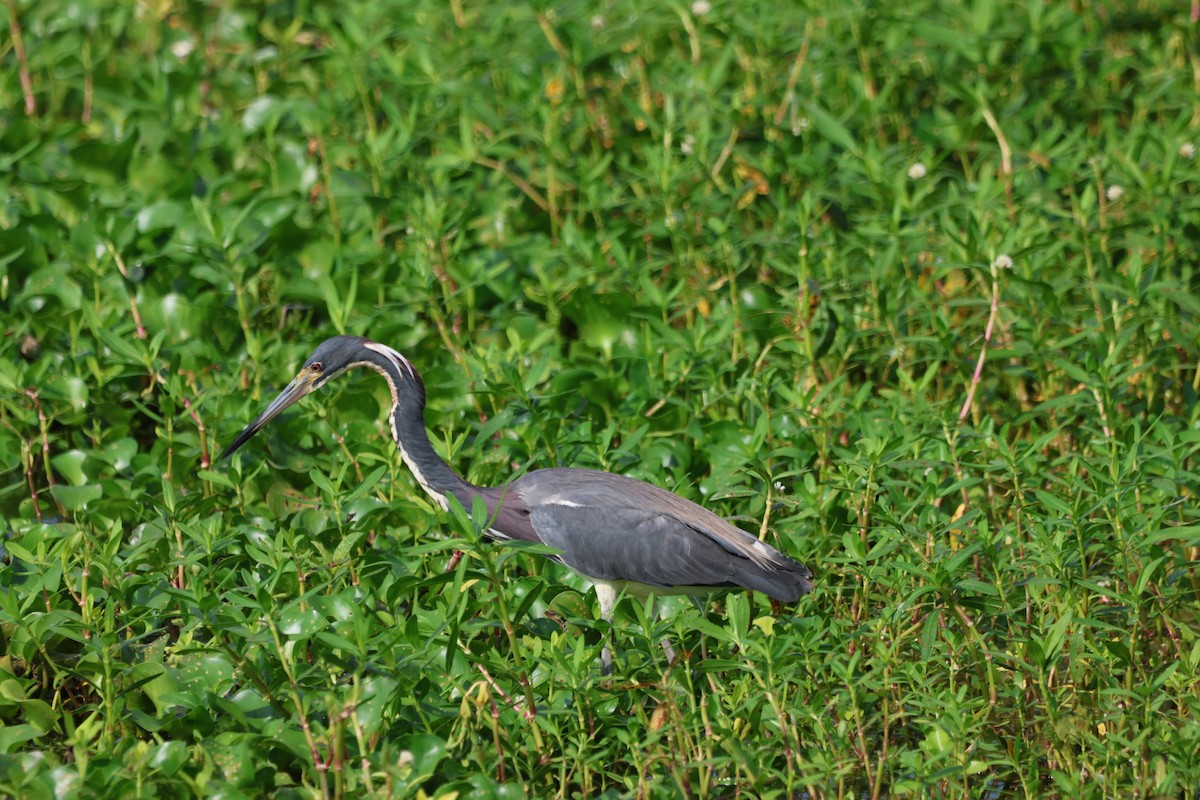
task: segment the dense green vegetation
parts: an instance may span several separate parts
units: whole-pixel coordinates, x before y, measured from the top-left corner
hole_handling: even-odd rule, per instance
[[[0,796],[569,797],[1194,797],[1200,789],[1200,505],[1200,315],[1197,27],[1185,2],[739,3],[507,5],[490,3],[5,0],[0,18]],[[323,337],[363,332],[404,352],[426,375],[433,440],[451,464],[481,484],[551,464],[596,467],[634,475],[701,501],[815,568],[817,591],[790,608],[740,593],[695,606],[675,599],[661,618],[631,598],[618,607],[616,675],[601,679],[594,593],[578,578],[524,549],[481,544],[469,511],[435,509],[402,466],[383,416],[391,397],[375,374],[348,376],[271,426],[227,464],[213,457],[271,399]],[[670,666],[657,642],[667,636],[682,656]]]

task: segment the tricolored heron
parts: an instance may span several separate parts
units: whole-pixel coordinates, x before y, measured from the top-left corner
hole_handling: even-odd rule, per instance
[[[483,500],[489,516],[488,537],[499,540],[519,540],[547,545],[559,551],[553,558],[594,583],[603,618],[611,622],[614,604],[622,590],[633,595],[702,594],[729,588],[747,588],[789,604],[812,589],[810,569],[699,505],[666,490],[629,477],[589,469],[553,468],[531,471],[500,487],[475,486],[454,472],[433,450],[424,425],[425,390],[422,378],[406,358],[390,347],[357,336],[337,336],[322,342],[304,364],[299,374],[221,454],[225,459],[286,408],[340,374],[357,367],[372,368],[387,380],[393,400],[388,419],[401,457],[423,489],[446,510],[450,495],[469,510],[477,497]],[[606,647],[603,660],[606,673],[610,666]]]

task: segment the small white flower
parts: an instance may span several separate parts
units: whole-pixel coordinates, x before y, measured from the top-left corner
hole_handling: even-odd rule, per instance
[[[170,46],[170,49],[173,55],[180,61],[185,61],[190,54],[195,50],[195,42],[189,38],[185,38],[174,41]]]
[[[795,119],[792,125],[792,132],[795,137],[806,131],[811,127],[811,121],[806,117],[800,117]]]
[[[604,29],[606,26],[606,19],[603,15],[597,14],[590,18],[590,23],[591,28],[598,31]]]
[[[1194,158],[1196,152],[1196,148],[1194,144],[1190,142],[1185,142],[1179,146],[1178,152],[1181,157],[1189,160]]]
[[[1124,195],[1125,191],[1121,185],[1113,184],[1107,188],[1106,194],[1107,198],[1110,202],[1116,202]]]
[[[913,180],[918,180],[925,177],[927,173],[927,169],[923,162],[918,161],[914,163],[908,168],[907,173],[908,177]]]
[[[680,145],[681,152],[685,155],[690,155],[694,152],[695,140],[694,136],[690,135],[686,135],[683,139]]]
[[[784,484],[780,481],[775,481],[773,485],[775,491],[780,493],[784,493],[785,489]]]
[[[707,0],[694,0],[691,6],[692,13],[697,16],[703,16],[707,14],[711,11],[711,3]]]
[[[992,267],[996,269],[1010,269],[1013,265],[1013,261],[1011,257],[1006,254],[1001,254],[996,257],[992,263]]]

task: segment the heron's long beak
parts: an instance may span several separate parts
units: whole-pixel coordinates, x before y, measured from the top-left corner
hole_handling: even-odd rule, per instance
[[[313,390],[315,378],[319,377],[319,373],[309,373],[306,369],[292,381],[270,404],[254,421],[249,424],[223,452],[220,458],[225,459],[238,449],[259,430],[290,406]]]

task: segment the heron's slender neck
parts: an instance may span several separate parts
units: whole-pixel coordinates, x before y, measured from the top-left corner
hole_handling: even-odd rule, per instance
[[[377,371],[387,379],[393,399],[390,415],[391,429],[403,461],[426,492],[444,508],[448,508],[448,496],[453,495],[467,508],[471,507],[473,497],[479,492],[479,488],[468,482],[447,465],[432,447],[424,423],[425,390],[421,376],[402,355],[385,345],[369,342],[365,346],[370,354],[360,363]]]

